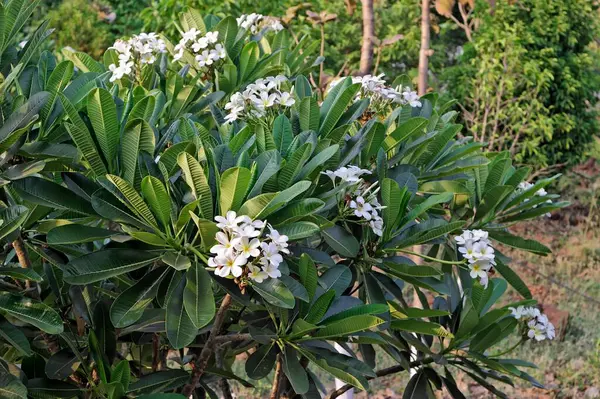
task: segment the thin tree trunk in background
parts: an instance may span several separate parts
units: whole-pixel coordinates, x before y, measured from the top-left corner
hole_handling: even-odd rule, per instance
[[[363,33],[362,42],[360,64],[360,75],[370,74],[372,69],[373,61],[375,30],[373,6],[373,0],[361,0],[362,6]]]
[[[419,96],[426,94],[428,86],[428,59],[430,55],[430,5],[429,0],[422,0],[421,31],[421,42],[418,71],[418,92]]]

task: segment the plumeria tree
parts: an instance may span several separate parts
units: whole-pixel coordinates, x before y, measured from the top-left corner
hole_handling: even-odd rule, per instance
[[[48,98],[44,110],[32,109],[15,165],[4,186],[1,235],[22,241],[21,249],[6,247],[2,269],[0,389],[11,397],[88,397],[123,398],[230,397],[231,381],[251,388],[257,379],[272,379],[271,397],[336,397],[351,389],[367,390],[373,378],[414,370],[404,397],[430,397],[443,388],[455,398],[464,398],[452,375],[459,370],[493,393],[502,397],[501,385],[518,378],[539,385],[525,370],[531,364],[507,357],[501,345],[511,334],[520,336],[520,341],[553,339],[554,329],[497,244],[548,255],[548,247],[514,235],[507,229],[518,221],[539,217],[566,205],[544,190],[554,178],[527,183],[529,169],[514,167],[508,153],[482,153],[482,144],[456,135],[461,129],[450,103],[440,104],[435,93],[418,98],[403,78],[388,84],[383,76],[342,79],[331,86],[320,102],[308,79],[322,59],[314,55],[318,45],[301,38],[296,42],[276,19],[254,15],[222,18],[191,11],[181,16],[179,39],[146,32],[115,43],[100,62],[82,53],[66,52],[68,59],[58,64],[50,54],[31,69],[40,83],[27,91],[32,98],[44,88]],[[347,384],[329,392],[319,378],[326,373]],[[517,303],[500,300],[510,284],[523,298]],[[31,148],[51,148],[41,168]],[[385,352],[396,365],[381,369],[376,354]],[[406,299],[414,292],[419,304]]]

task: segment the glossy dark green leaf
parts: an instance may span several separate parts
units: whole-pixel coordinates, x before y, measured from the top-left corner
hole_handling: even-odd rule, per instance
[[[250,355],[246,361],[245,366],[245,371],[250,378],[257,380],[261,379],[267,376],[273,368],[277,355],[276,347],[272,344],[259,346],[257,350]]]
[[[183,348],[193,342],[198,332],[198,327],[197,329],[185,308],[184,295],[186,284],[186,278],[182,278],[174,289],[168,299],[166,313],[166,322],[167,336],[172,346],[177,349]]]
[[[60,380],[65,379],[74,373],[79,368],[80,364],[78,357],[68,348],[65,348],[56,353],[53,354],[48,360],[45,367],[45,372],[48,378],[55,380]]]
[[[264,299],[269,303],[276,306],[288,309],[293,309],[295,305],[295,299],[293,293],[278,279],[273,279],[271,278],[261,283],[253,283],[252,286],[255,291]]]
[[[283,368],[284,372],[291,384],[296,394],[302,395],[308,391],[309,385],[308,377],[305,369],[301,365],[298,359],[296,351],[291,347],[286,345],[284,349],[283,364]]]
[[[169,370],[148,374],[143,376],[135,382],[130,385],[126,393],[131,393],[137,395],[141,394],[160,393],[178,388],[185,384],[190,378],[190,374],[183,370]]]
[[[77,224],[68,224],[66,225],[56,227],[50,230],[47,235],[47,240],[48,244],[57,245],[64,245],[89,242],[103,240],[119,233],[113,231],[101,228]]]
[[[64,266],[64,279],[71,284],[80,285],[87,284],[108,279],[143,267],[160,258],[160,254],[130,249],[107,249],[88,254],[78,258],[74,259]]]
[[[0,310],[4,311],[8,314],[25,322],[29,323],[50,334],[59,334],[63,332],[63,324],[60,315],[53,309],[45,304],[26,297],[8,293],[0,293]]]
[[[215,300],[211,283],[212,279],[202,264],[197,262],[186,272],[186,284],[183,296],[184,307],[190,319],[197,329],[200,329],[207,325],[214,317],[216,310]]]
[[[347,257],[352,258],[356,256],[360,248],[358,240],[354,236],[341,226],[336,225],[322,231],[322,235],[329,246],[342,257]]]
[[[0,337],[10,345],[24,355],[28,356],[32,354],[31,347],[27,338],[21,330],[17,327],[13,325],[2,317],[0,317]]]

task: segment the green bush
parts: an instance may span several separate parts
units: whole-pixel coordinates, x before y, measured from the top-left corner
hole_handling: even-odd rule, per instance
[[[490,143],[489,148],[495,150],[510,150],[517,162],[529,164],[539,168],[560,164],[570,165],[581,161],[598,127],[595,93],[600,89],[600,81],[593,68],[593,55],[590,45],[598,31],[596,7],[588,0],[570,0],[557,2],[541,0],[526,0],[517,2],[498,1],[492,13],[486,1],[477,2],[474,18],[481,18],[480,28],[473,33],[474,41],[465,45],[464,52],[455,66],[447,69],[443,79],[448,86],[448,93],[465,106],[464,120],[469,130],[478,140]]]

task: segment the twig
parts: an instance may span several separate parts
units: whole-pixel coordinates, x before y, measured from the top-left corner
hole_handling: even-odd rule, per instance
[[[283,375],[282,368],[282,356],[280,352],[277,356],[277,360],[275,372],[273,380],[273,384],[272,389],[270,395],[270,399],[278,399],[279,397],[279,390],[282,380]]]
[[[222,393],[224,399],[233,399],[231,392],[230,386],[227,379],[223,377],[224,378],[220,378],[219,383]],[[216,350],[215,355],[216,366],[220,369],[223,369],[223,353],[227,345],[223,345]]]
[[[219,345],[231,342],[236,342],[248,340],[252,339],[251,335],[247,333],[245,334],[236,334],[226,335],[216,336],[213,341],[214,346],[215,345]]]
[[[232,300],[231,295],[226,294],[217,313],[209,336],[199,356],[194,365],[194,370],[192,374],[192,379],[190,383],[184,386],[182,393],[184,396],[189,397],[195,389],[207,366],[213,351],[214,346],[214,341],[221,329],[224,322],[227,311],[231,304]]]
[[[153,354],[152,369],[154,373],[158,370],[159,360],[159,356],[160,342],[158,334],[153,334],[153,338],[152,336],[153,342],[152,341],[153,349]]]
[[[380,370],[376,372],[376,377],[367,376],[367,380],[372,380],[376,378],[385,376],[406,370],[403,366],[397,365],[384,369]],[[347,384],[329,394],[325,399],[333,399],[338,397],[347,391],[353,388],[353,385]],[[413,368],[418,366],[427,364],[431,363],[435,360],[431,357],[427,357],[420,360],[414,361],[409,364],[409,368]]]

